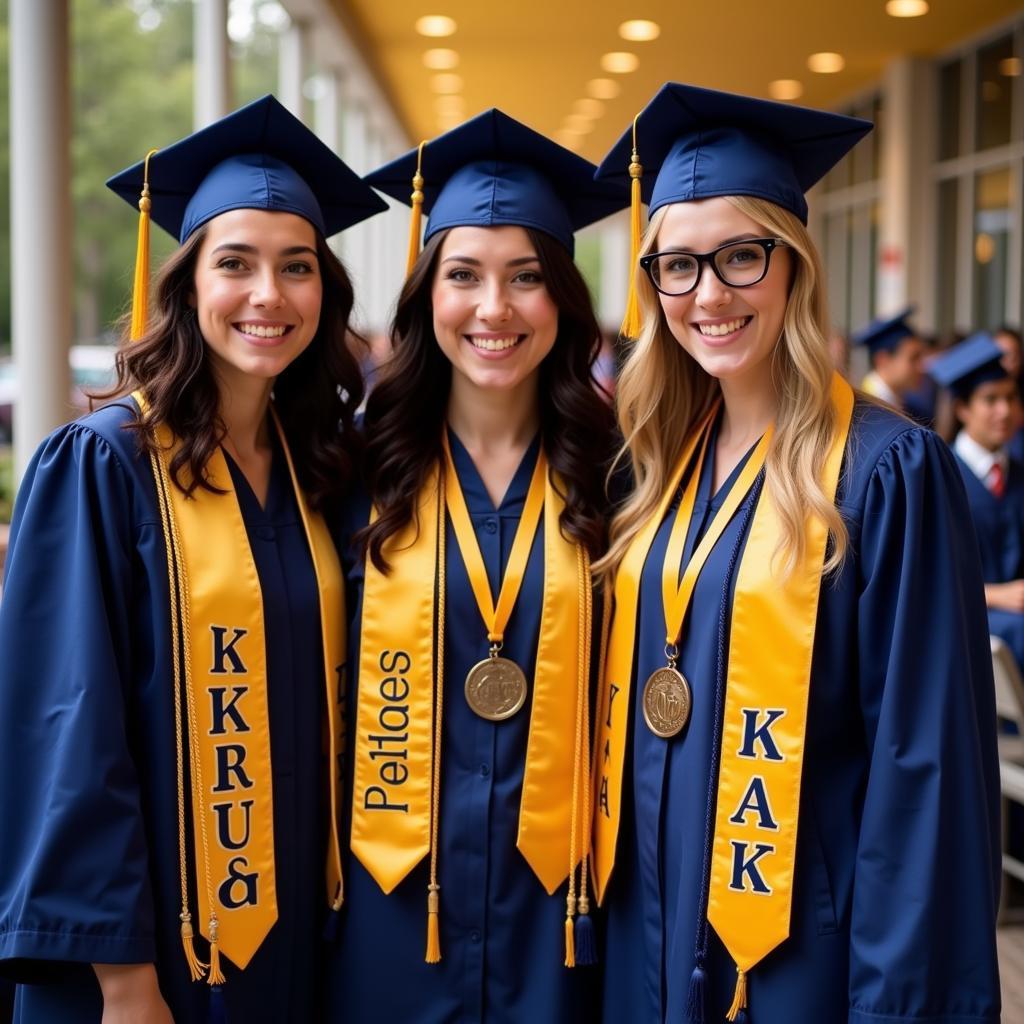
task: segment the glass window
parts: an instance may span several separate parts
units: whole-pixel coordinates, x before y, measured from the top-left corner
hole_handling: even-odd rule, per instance
[[[977,61],[976,104],[976,145],[979,150],[1009,143],[1011,136],[1011,105],[1015,65],[1013,61],[1013,35],[1008,35],[979,50]]]
[[[1012,220],[1011,174],[1008,167],[981,174],[976,177],[976,190],[974,224],[974,280],[973,284],[974,304],[972,328],[990,330],[999,326],[1006,318],[1006,310],[1009,264],[1009,248]]]
[[[941,160],[960,155],[960,126],[962,61],[955,61],[940,68],[939,75],[939,154]]]
[[[958,210],[959,182],[957,178],[940,182],[938,197],[938,265],[936,325],[940,337],[946,337],[956,329],[956,297],[957,267],[959,247],[958,232]]]

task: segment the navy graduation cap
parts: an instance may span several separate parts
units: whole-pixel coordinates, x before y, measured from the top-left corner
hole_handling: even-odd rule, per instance
[[[387,208],[385,203],[321,140],[271,95],[266,95],[108,179],[107,186],[135,207],[148,179],[151,219],[182,243],[207,220],[228,210],[249,208],[296,213],[309,221],[326,238]]]
[[[974,390],[983,383],[1008,378],[1008,374],[1002,364],[1003,352],[988,333],[979,332],[959,343],[936,359],[929,368],[929,372],[936,382],[952,391],[957,398],[967,402]]]
[[[378,190],[414,207],[410,244],[410,267],[418,251],[419,208],[430,217],[423,242],[444,229],[459,226],[515,225],[541,230],[556,239],[572,254],[575,231],[626,206],[620,188],[596,180],[594,165],[494,107],[368,174],[364,180]]]
[[[626,184],[639,173],[643,198],[649,205],[650,215],[666,204],[727,195],[748,195],[770,200],[807,222],[807,206],[804,194],[874,127],[868,120],[678,83],[666,83],[610,150],[598,169],[598,177]],[[640,166],[634,174],[630,164]]]
[[[916,330],[907,322],[916,310],[916,306],[908,306],[895,315],[877,319],[851,334],[850,340],[852,345],[866,345],[872,355],[881,351],[894,352],[903,340],[916,335]]]

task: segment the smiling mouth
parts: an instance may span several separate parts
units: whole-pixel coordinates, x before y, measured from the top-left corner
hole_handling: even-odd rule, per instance
[[[511,335],[500,337],[480,337],[472,335],[466,335],[467,340],[478,350],[490,352],[503,352],[514,348],[524,340],[525,335]]]
[[[754,318],[751,316],[737,318],[726,322],[712,323],[698,323],[694,325],[704,337],[722,337],[737,332],[747,325]]]
[[[232,325],[238,330],[245,335],[256,338],[273,339],[282,337],[293,329],[293,325],[283,324],[271,325],[257,324],[245,322],[240,322]]]

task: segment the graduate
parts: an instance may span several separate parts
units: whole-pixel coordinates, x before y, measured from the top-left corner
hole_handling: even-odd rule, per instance
[[[872,368],[861,384],[865,392],[899,410],[906,411],[906,397],[920,389],[924,377],[923,370],[927,350],[924,340],[918,336],[909,321],[915,310],[911,305],[894,316],[877,319],[851,335],[851,344],[867,346]]]
[[[353,296],[349,279],[324,239],[382,209],[382,200],[270,95],[158,152],[107,183],[141,212],[130,342],[118,353],[119,400],[54,432],[39,448],[20,488],[12,526],[0,626],[0,971],[18,982],[15,1022],[279,1022],[316,1020],[324,920],[340,900],[338,667],[344,663],[344,584],[324,513],[339,504],[356,455],[351,419],[362,394],[358,365],[345,344]],[[150,219],[181,242],[157,278],[151,318],[146,318]]]
[[[502,113],[492,109],[367,176],[370,185],[413,204],[409,276],[400,295],[391,336],[393,349],[365,411],[367,502],[355,531],[349,758],[352,768],[346,900],[338,946],[328,968],[330,1022],[385,1020],[414,1024],[584,1022],[595,1018],[594,939],[588,872],[591,667],[598,661],[598,613],[591,604],[590,561],[605,550],[604,478],[615,448],[613,413],[592,378],[601,339],[586,285],[572,259],[575,230],[623,206],[619,188],[593,182],[594,166]],[[430,215],[420,253],[420,213]]]
[[[980,548],[990,632],[1003,638],[1019,664],[1024,667],[1024,465],[1009,454],[1008,447],[1021,416],[1020,399],[1016,379],[1007,372],[1003,351],[989,334],[979,333],[960,343],[935,362],[930,371],[936,382],[952,391],[955,415],[961,427],[952,445],[966,490]]]
[[[997,1024],[999,1003],[994,924],[1000,877],[999,802],[993,687],[981,577],[960,475],[940,438],[852,390],[830,365],[824,271],[807,232],[805,192],[870,130],[869,122],[670,82],[653,98],[601,165],[600,178],[631,183],[634,200],[650,203],[624,333],[635,338],[618,384],[619,416],[635,475],[635,491],[613,518],[609,553],[596,570],[614,578],[614,614],[596,718],[593,882],[607,914],[603,1019],[649,1024],[662,1021],[853,1024]]]

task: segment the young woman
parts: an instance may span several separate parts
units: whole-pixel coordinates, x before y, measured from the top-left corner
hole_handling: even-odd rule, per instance
[[[328,971],[330,1020],[563,1022],[593,1020],[594,984],[586,971],[567,969],[593,957],[584,838],[589,830],[589,695],[593,626],[589,562],[604,550],[604,475],[614,450],[612,412],[591,376],[601,339],[585,283],[572,260],[574,230],[622,206],[616,188],[593,184],[593,166],[497,111],[489,111],[368,177],[369,183],[401,199],[416,175],[414,202],[431,214],[424,244],[399,299],[392,335],[393,353],[368,401],[364,424],[369,502],[355,525],[354,605],[350,815],[351,849],[342,937]]]
[[[855,393],[829,366],[823,270],[807,231],[804,194],[871,126],[851,118],[668,83],[605,160],[603,174],[633,174],[652,211],[636,274],[642,329],[620,376],[619,414],[637,483],[613,521],[609,554],[598,567],[615,578],[614,619],[597,717],[594,879],[608,910],[604,1019],[636,1022],[750,1020],[762,1024],[803,1022],[993,1024],[1000,1018],[993,921],[999,885],[998,784],[991,671],[981,579],[962,484],[949,452],[936,436]]]
[[[353,465],[352,415],[361,393],[359,370],[346,345],[353,290],[324,238],[382,208],[379,198],[274,99],[267,96],[112,179],[110,186],[143,209],[139,249],[145,254],[148,216],[182,241],[158,277],[153,323],[145,326],[145,259],[138,271],[131,340],[118,357],[120,400],[53,433],[38,450],[20,490],[12,530],[0,626],[0,968],[19,982],[15,1021],[167,1022],[310,1020],[317,1014],[320,936],[327,910],[341,895],[334,772],[339,737],[335,674],[344,657],[343,580],[321,510],[334,506]]]

